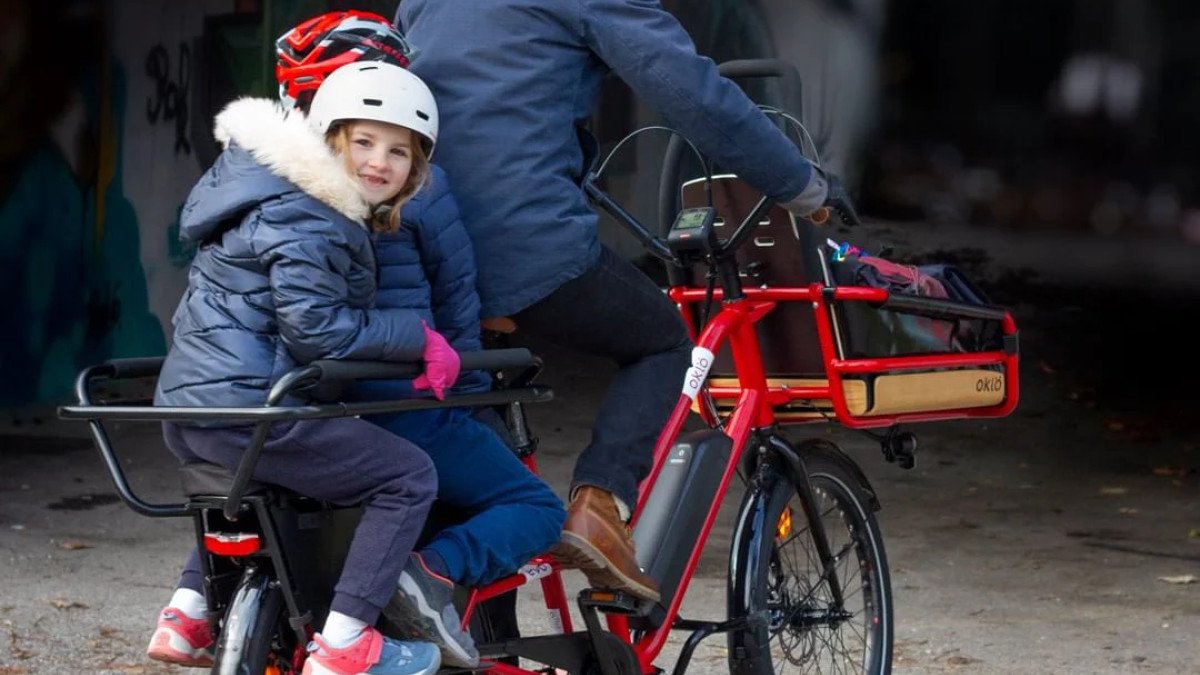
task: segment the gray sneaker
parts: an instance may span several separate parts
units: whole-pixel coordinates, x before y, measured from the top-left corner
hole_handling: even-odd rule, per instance
[[[398,591],[383,610],[385,617],[398,626],[403,633],[415,639],[434,643],[441,649],[443,665],[475,669],[479,664],[479,654],[471,635],[460,628],[461,620],[453,602],[454,583],[429,569],[418,554],[412,553],[399,578]]]

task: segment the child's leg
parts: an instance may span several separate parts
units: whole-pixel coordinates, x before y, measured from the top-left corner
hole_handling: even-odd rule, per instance
[[[354,418],[336,418],[279,425],[268,437],[254,475],[255,480],[273,483],[311,497],[345,505],[364,504],[364,514],[356,530],[335,591],[332,609],[373,625],[380,610],[395,591],[395,585],[436,493],[436,476],[432,464],[422,449],[376,426]],[[251,435],[247,428],[223,429],[181,427],[181,434],[194,456],[234,469]]]
[[[421,553],[433,552],[444,565],[445,576],[465,585],[477,586],[513,572],[535,555],[547,551],[558,539],[566,516],[562,502],[544,481],[529,471],[493,431],[461,410],[449,411],[436,410],[405,413],[386,420],[388,430],[415,441],[428,453],[438,473],[438,499],[475,513],[470,519],[439,532]]]
[[[210,667],[212,663],[212,649],[214,641],[207,617],[207,605],[203,593],[202,578],[197,550],[193,549],[185,563],[179,584],[167,606],[160,612],[156,627],[147,649],[147,655],[150,659],[192,667]]]
[[[398,580],[436,493],[436,473],[424,451],[376,426],[351,417],[277,425],[269,435],[253,477],[257,480],[273,483],[311,497],[345,505],[364,504],[364,512],[353,538],[335,592],[327,627],[342,640],[328,640],[318,634],[310,659],[312,673],[364,672],[373,665],[390,672],[425,675],[437,669],[440,659],[433,645],[384,639],[373,627],[381,609],[396,592]],[[201,429],[180,427],[180,435],[196,458],[234,468],[250,438],[249,429]]]
[[[203,592],[203,578],[197,549],[193,548],[185,562],[181,576],[173,595],[158,616],[156,626],[147,649],[147,655],[150,659],[191,667],[210,667],[212,663],[213,636],[207,618],[207,605]],[[195,457],[179,439],[172,425],[164,425],[164,437],[168,447],[182,462],[195,461]]]

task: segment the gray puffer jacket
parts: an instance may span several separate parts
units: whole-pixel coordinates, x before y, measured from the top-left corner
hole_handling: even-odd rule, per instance
[[[409,309],[374,309],[377,272],[371,239],[362,221],[369,209],[342,163],[299,115],[286,116],[271,100],[241,98],[216,117],[216,135],[227,148],[191,191],[181,214],[181,237],[200,246],[189,273],[188,287],[174,315],[174,339],[158,383],[155,404],[166,406],[246,406],[263,404],[268,390],[282,375],[298,365],[325,358],[407,361],[420,359],[425,341],[419,313]]]

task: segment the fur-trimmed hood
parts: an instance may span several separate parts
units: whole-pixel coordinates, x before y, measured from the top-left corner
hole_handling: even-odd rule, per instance
[[[243,97],[231,103],[216,117],[214,133],[226,150],[200,180],[189,196],[181,218],[181,232],[186,238],[198,241],[206,239],[214,230],[233,218],[239,217],[265,200],[299,190],[361,225],[369,213],[369,206],[361,194],[358,184],[347,172],[342,161],[300,114],[287,114],[274,100]]]

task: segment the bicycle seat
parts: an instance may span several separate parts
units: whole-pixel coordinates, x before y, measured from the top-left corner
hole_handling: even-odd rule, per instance
[[[188,497],[207,496],[227,496],[232,488],[234,478],[234,474],[223,466],[206,462],[195,462],[185,464],[180,467],[180,478],[184,492]],[[283,490],[284,488],[267,483],[252,480],[246,486],[245,495],[258,494],[273,490]]]

